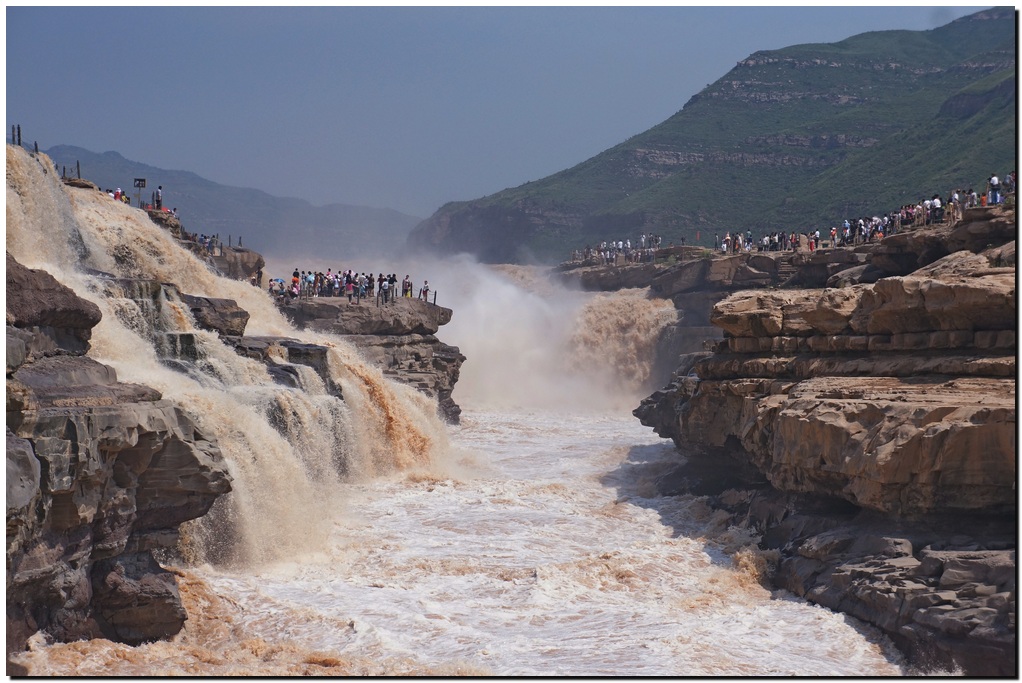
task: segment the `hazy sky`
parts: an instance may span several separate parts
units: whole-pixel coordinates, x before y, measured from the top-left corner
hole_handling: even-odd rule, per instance
[[[896,29],[928,30],[985,7],[642,7],[360,7],[252,8],[6,7],[7,62],[7,130],[21,124],[23,141],[37,141],[41,149],[64,143],[99,152],[114,150],[130,159],[166,169],[192,171],[212,181],[306,199],[317,205],[335,202],[392,208],[425,218],[447,201],[473,199],[566,169],[669,118],[695,94],[753,52],[803,43],[834,42],[865,31]]]

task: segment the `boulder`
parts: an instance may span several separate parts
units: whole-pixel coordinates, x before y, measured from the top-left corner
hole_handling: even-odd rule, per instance
[[[27,268],[18,262],[8,252],[6,277],[7,297],[7,325],[29,331],[50,338],[55,348],[66,352],[83,354],[88,350],[91,330],[101,320],[101,312],[95,304],[79,297],[69,288],[61,284],[51,275],[44,271]]]
[[[217,332],[220,336],[242,336],[250,317],[249,313],[237,305],[236,301],[229,299],[194,296],[178,292],[176,296],[190,310],[197,324],[200,328]]]

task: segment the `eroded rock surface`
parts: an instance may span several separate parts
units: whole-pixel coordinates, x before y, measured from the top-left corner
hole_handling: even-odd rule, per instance
[[[457,347],[443,343],[434,334],[452,319],[453,310],[415,299],[398,297],[391,303],[378,306],[375,299],[364,300],[358,305],[348,302],[347,297],[319,297],[308,300],[281,303],[281,309],[298,327],[341,335],[360,350],[367,360],[383,370],[385,375],[403,383],[408,384],[436,399],[441,413],[449,423],[459,422],[461,410],[451,395],[460,374],[460,367],[466,359]]]
[[[974,676],[1014,676],[1016,669],[1016,532],[1013,518],[941,514],[914,521],[887,517],[849,507],[843,509],[832,500],[779,492],[770,488],[742,489],[740,485],[712,496],[715,507],[731,512],[734,525],[761,530],[765,555],[777,557],[772,582],[798,596],[880,627],[905,653],[921,671],[955,671]]]
[[[186,618],[173,576],[161,568],[151,552],[176,545],[180,523],[204,515],[219,495],[231,490],[226,466],[219,451],[178,408],[151,388],[118,382],[114,370],[83,355],[88,348],[89,329],[100,319],[98,310],[44,273],[23,268],[8,255],[7,342],[8,346],[7,377],[7,652],[22,649],[28,637],[40,630],[61,641],[100,636],[131,643],[167,638],[179,632]],[[48,318],[39,311],[52,304],[60,313]]]
[[[451,309],[416,299],[400,297],[385,305],[377,305],[377,299],[366,299],[357,304],[349,303],[347,297],[318,297],[309,299],[281,302],[281,309],[298,327],[341,335],[432,335],[451,320],[453,313]]]
[[[958,251],[909,276],[885,278],[874,284],[831,290],[753,291],[737,293],[715,305],[711,320],[726,333],[716,354],[696,359],[671,386],[646,400],[635,412],[640,419],[680,445],[719,449],[735,443],[779,489],[838,496],[863,507],[906,517],[946,509],[1007,510],[1015,501],[1015,300],[1014,269],[995,267],[983,256]]]
[[[1014,211],[999,207],[969,211],[961,224],[905,232],[839,255],[820,252],[789,257],[797,272],[786,281],[821,289],[760,289],[731,292],[713,304],[708,317],[725,335],[705,352],[684,356],[669,385],[643,401],[634,414],[691,456],[690,475],[679,472],[671,489],[714,496],[718,507],[733,511],[735,525],[753,527],[763,535],[762,546],[779,552],[774,582],[811,600],[877,625],[892,637],[918,666],[959,668],[968,675],[1012,675],[1015,670],[1015,608],[1017,315]],[[677,302],[711,278],[712,265],[690,264],[691,278],[679,269],[659,276],[655,285]],[[751,259],[716,265],[725,282],[752,265]]]

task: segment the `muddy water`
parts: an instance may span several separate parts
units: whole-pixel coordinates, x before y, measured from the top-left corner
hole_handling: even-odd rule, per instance
[[[115,368],[121,380],[152,385],[178,404],[221,445],[236,487],[216,514],[188,529],[191,563],[176,568],[189,617],[185,631],[169,642],[130,647],[103,640],[53,645],[40,633],[18,660],[34,675],[134,676],[367,674],[630,675],[888,675],[902,673],[899,657],[886,641],[844,617],[761,587],[750,540],[693,497],[657,498],[653,480],[679,458],[670,445],[639,425],[629,413],[648,378],[651,339],[675,319],[669,306],[633,291],[595,297],[547,286],[544,294],[515,281],[535,282],[534,273],[514,269],[512,278],[463,262],[432,278],[457,314],[441,335],[468,356],[455,397],[465,410],[461,427],[444,427],[427,397],[389,381],[340,339],[295,331],[259,290],[214,275],[141,214],[94,192],[62,188],[40,162],[8,148],[7,249],[28,267],[45,268],[104,311],[90,355]],[[343,388],[345,402],[328,394],[320,377],[303,371],[296,390],[274,384],[263,366],[240,357],[211,334],[197,330],[187,310],[165,301],[157,316],[80,267],[174,283],[187,294],[232,298],[252,314],[249,334],[283,335],[330,347],[330,379]],[[195,333],[201,359],[184,373],[161,362],[160,331]]]
[[[130,648],[94,641],[103,654],[99,670],[112,675],[123,672],[296,673],[308,668],[346,672],[530,675],[898,675],[901,659],[884,638],[844,617],[761,587],[754,566],[740,550],[749,539],[728,528],[698,498],[657,498],[652,482],[676,458],[670,448],[625,417],[544,413],[468,412],[450,437],[460,474],[454,477],[412,475],[341,486],[347,509],[334,514],[329,542],[315,552],[240,572],[205,566],[189,568],[183,580],[194,604],[186,632],[173,643]],[[86,646],[55,646],[28,657],[34,673],[62,673],[58,662],[98,656]]]

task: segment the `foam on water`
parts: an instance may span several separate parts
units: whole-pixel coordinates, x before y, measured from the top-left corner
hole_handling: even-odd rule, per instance
[[[876,676],[901,674],[901,658],[883,637],[845,617],[762,587],[754,573],[736,568],[730,549],[714,543],[715,517],[697,498],[651,496],[644,478],[674,457],[671,449],[626,418],[546,413],[467,413],[452,437],[453,447],[475,468],[457,478],[424,477],[416,481],[379,480],[341,485],[350,506],[332,518],[332,542],[322,551],[243,573],[205,567],[190,570],[211,595],[228,596],[234,633],[223,637],[231,646],[215,652],[221,662],[234,658],[251,673],[276,671],[282,663],[252,661],[244,642],[291,650],[273,655],[296,666],[312,653],[335,662],[367,660],[383,666],[408,666],[421,673],[445,669],[502,675],[759,675]],[[197,628],[214,616],[204,607]]]

